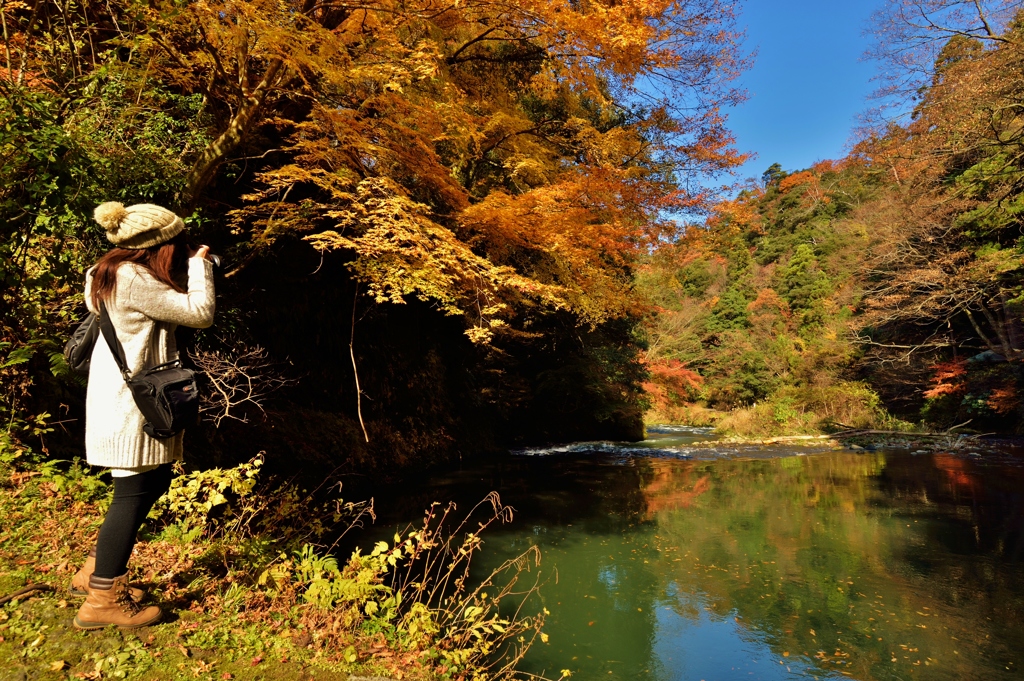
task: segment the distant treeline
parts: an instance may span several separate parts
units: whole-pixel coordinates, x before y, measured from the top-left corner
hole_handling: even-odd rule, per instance
[[[659,309],[649,324],[650,343],[647,353],[656,419],[696,420],[717,418],[703,409],[734,410],[722,425],[748,433],[866,426],[946,428],[961,424],[973,431],[1020,432],[1024,425],[1024,387],[1021,383],[1024,297],[1024,29],[1018,16],[999,33],[978,30],[977,37],[954,35],[941,44],[926,84],[915,92],[912,116],[905,125],[892,124],[864,137],[847,158],[791,173],[774,164],[757,184],[716,207],[706,225],[692,228],[674,246],[658,250],[644,269],[640,283]]]

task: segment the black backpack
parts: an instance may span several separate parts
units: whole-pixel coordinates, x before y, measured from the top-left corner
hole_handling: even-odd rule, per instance
[[[199,411],[199,394],[194,372],[183,367],[178,359],[143,371],[133,378],[128,369],[123,347],[117,337],[105,307],[101,305],[100,315],[90,314],[76,330],[65,346],[64,353],[70,367],[77,372],[88,372],[93,348],[98,335],[102,334],[126,383],[131,391],[136,404],[146,420],[144,431],[154,439],[168,439],[197,422]]]
[[[77,328],[65,345],[63,353],[70,370],[78,374],[88,374],[92,352],[97,337],[99,333],[99,326],[97,316],[90,312],[85,319]]]

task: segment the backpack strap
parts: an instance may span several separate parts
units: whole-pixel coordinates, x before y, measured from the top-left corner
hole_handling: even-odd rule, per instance
[[[116,363],[127,383],[131,378],[131,374],[127,366],[127,362],[123,347],[116,335],[115,331],[104,303],[100,303],[99,327],[101,332],[108,345]]]

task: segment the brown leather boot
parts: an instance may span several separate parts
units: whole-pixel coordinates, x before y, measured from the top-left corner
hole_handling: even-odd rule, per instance
[[[72,578],[70,588],[70,593],[74,596],[86,596],[88,588],[89,580],[95,568],[96,558],[96,548],[91,549],[83,566]],[[128,586],[133,601],[140,602],[145,598],[146,592],[140,588]]]
[[[76,628],[88,630],[103,628],[110,625],[115,625],[122,629],[133,629],[150,625],[159,621],[162,615],[161,608],[154,606],[143,607],[131,598],[126,575],[111,579],[100,578],[92,575],[89,580],[86,599],[72,622]]]

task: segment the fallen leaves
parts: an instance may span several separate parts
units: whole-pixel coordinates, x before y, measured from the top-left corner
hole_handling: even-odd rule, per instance
[[[212,663],[208,663],[202,660],[197,660],[196,665],[192,668],[192,672],[195,677],[198,678],[211,672],[214,666]]]

